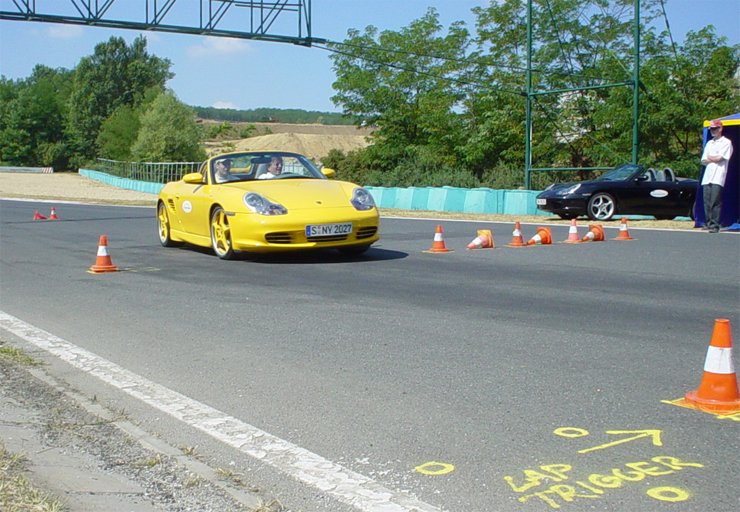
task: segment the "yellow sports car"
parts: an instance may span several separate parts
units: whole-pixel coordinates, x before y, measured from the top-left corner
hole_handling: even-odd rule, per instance
[[[323,168],[319,170],[308,158],[296,153],[273,151],[255,151],[224,154],[212,157],[204,162],[197,173],[185,174],[180,181],[167,183],[159,193],[157,209],[158,231],[161,244],[166,247],[182,242],[212,248],[217,256],[223,259],[231,259],[239,252],[257,253],[334,247],[344,254],[355,255],[365,252],[378,238],[379,215],[371,194],[363,188],[352,183],[329,179],[335,175],[333,169]]]

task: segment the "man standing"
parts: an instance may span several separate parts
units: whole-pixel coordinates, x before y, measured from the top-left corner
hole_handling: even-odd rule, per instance
[[[701,164],[706,166],[701,184],[703,189],[703,196],[705,220],[705,225],[711,233],[717,233],[720,228],[720,219],[723,189],[728,169],[728,165],[733,149],[731,141],[722,135],[722,124],[720,120],[716,119],[709,122],[709,127],[712,138],[705,146],[701,159]]]

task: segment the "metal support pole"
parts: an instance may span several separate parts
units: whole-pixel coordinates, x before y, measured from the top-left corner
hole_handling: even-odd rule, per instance
[[[633,31],[634,47],[633,51],[634,55],[633,84],[633,104],[632,115],[633,119],[632,136],[632,148],[631,163],[636,165],[638,160],[639,132],[638,128],[639,124],[639,96],[640,74],[640,0],[635,0],[634,5],[634,16]]]
[[[532,115],[531,111],[532,99],[532,8],[532,0],[528,0],[527,9],[527,51],[526,82],[525,124],[525,189],[530,190],[531,178],[530,174],[531,168],[531,146],[532,124]]]

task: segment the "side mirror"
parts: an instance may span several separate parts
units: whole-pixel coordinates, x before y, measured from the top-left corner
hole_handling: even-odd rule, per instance
[[[321,167],[321,173],[328,178],[334,178],[337,172],[333,169],[325,167]]]
[[[192,184],[202,184],[203,182],[203,177],[201,173],[191,173],[185,174],[182,178],[182,179],[185,183]]]
[[[641,182],[648,181],[649,177],[643,174],[638,176],[635,179],[636,182]]]

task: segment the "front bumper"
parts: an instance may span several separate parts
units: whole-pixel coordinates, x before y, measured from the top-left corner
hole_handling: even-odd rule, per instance
[[[322,211],[321,216],[311,215],[311,212],[293,212],[283,216],[266,216],[250,213],[236,213],[229,216],[229,224],[231,231],[232,246],[235,251],[260,253],[279,252],[325,248],[338,248],[370,245],[379,239],[379,217],[376,209],[366,212],[360,212],[339,207],[338,211]],[[321,224],[347,223],[352,222],[352,231],[348,234],[306,238],[306,225]]]

